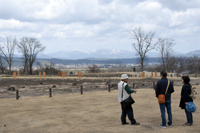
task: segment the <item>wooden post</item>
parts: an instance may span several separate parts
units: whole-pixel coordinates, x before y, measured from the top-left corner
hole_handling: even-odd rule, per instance
[[[62,77],[62,72],[58,72],[58,76]]]
[[[18,76],[19,78],[20,74],[18,71]]]
[[[13,78],[17,77],[16,76],[16,72],[13,72]]]
[[[41,72],[39,72],[39,76],[41,79]]]
[[[133,83],[133,90],[135,86],[135,83]]]
[[[157,77],[157,71],[155,71],[155,77]]]
[[[156,87],[155,82],[153,82],[153,88],[155,91]]]
[[[64,72],[63,71],[61,76],[64,77],[66,76],[66,73]]]
[[[19,90],[16,90],[16,100],[20,99],[19,98]]]
[[[110,84],[108,84],[108,92],[112,91],[110,89]]]
[[[49,88],[49,96],[52,97],[52,88]]]
[[[142,72],[142,76],[144,79],[145,75],[145,72]]]
[[[43,77],[46,77],[46,72],[43,72]]]
[[[82,73],[80,72],[78,72],[78,78],[82,78]]]
[[[80,92],[81,90],[81,94],[83,94],[83,86],[81,84]]]
[[[151,74],[151,77],[153,77],[153,71]]]

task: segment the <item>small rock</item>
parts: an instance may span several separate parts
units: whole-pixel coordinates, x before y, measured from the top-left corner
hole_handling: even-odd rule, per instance
[[[13,85],[9,86],[10,87],[6,90],[10,91],[14,91],[18,88],[17,87],[16,85]]]
[[[56,88],[56,85],[53,85],[52,88]]]

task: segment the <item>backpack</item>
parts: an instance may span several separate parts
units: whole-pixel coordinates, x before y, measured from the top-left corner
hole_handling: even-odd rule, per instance
[[[193,100],[196,99],[197,92],[195,91],[196,87],[191,87],[191,94],[189,95]]]

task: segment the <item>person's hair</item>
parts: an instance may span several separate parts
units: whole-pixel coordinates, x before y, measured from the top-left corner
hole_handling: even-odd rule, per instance
[[[189,84],[190,80],[189,76],[182,76],[182,78],[185,84]]]
[[[161,75],[164,77],[167,77],[167,73],[165,71],[161,71],[160,74]]]

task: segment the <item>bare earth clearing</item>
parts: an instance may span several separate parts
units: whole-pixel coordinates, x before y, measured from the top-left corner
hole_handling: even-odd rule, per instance
[[[85,78],[67,77],[63,78],[57,77],[37,78],[35,77],[22,77],[18,78],[0,78],[0,99],[5,98],[15,98],[16,96],[16,91],[7,90],[12,86],[15,86],[15,90],[18,89],[20,97],[34,97],[38,96],[49,95],[49,88],[52,88],[53,94],[61,94],[76,93],[80,93],[80,88],[81,84],[83,86],[83,90],[84,92],[89,91],[99,91],[108,90],[108,85],[110,85],[111,90],[117,90],[117,83],[119,82],[120,78],[116,77],[83,77]],[[160,78],[135,78],[135,77],[129,79],[129,86],[133,88],[133,83],[137,85],[137,89],[144,89],[144,88],[148,89],[152,89],[153,87],[153,82],[157,82]],[[182,85],[181,80],[181,78],[168,78],[172,81],[174,81],[174,85],[176,86],[180,86]],[[193,78],[191,83],[192,85],[196,85],[200,84],[200,79],[197,78]]]
[[[197,99],[194,101],[197,107],[197,111],[193,114],[194,120],[194,125],[190,127],[186,127],[180,126],[187,121],[186,120],[185,112],[178,107],[179,104],[181,87],[175,86],[175,92],[172,96],[173,127],[164,129],[158,127],[159,124],[161,124],[161,120],[159,106],[153,89],[138,89],[138,93],[132,95],[136,102],[133,106],[134,111],[135,119],[142,124],[139,126],[134,126],[128,125],[122,126],[120,120],[121,110],[120,105],[117,100],[118,91],[114,90],[110,92],[105,91],[91,92],[87,92],[82,95],[78,93],[65,94],[61,95],[57,94],[51,98],[47,96],[33,97],[24,97],[18,100],[13,99],[15,98],[5,99],[0,99],[0,132],[3,133],[61,133],[71,132],[84,133],[84,132],[91,133],[106,133],[137,132],[141,133],[145,132],[156,133],[178,133],[176,132],[185,133],[190,133],[188,132],[196,133],[200,133],[200,118],[199,120],[200,112],[199,108],[200,106],[200,86],[198,85],[196,90],[198,94]]]

